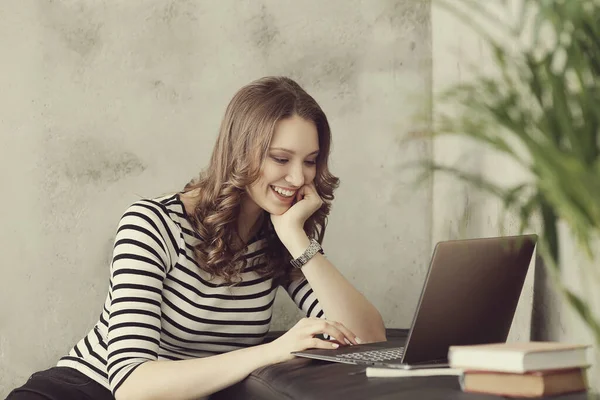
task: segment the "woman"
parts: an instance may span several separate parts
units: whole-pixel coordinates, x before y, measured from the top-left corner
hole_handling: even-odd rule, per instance
[[[116,235],[108,295],[98,323],[54,368],[34,374],[26,384],[9,395],[9,399],[80,398],[82,392],[94,399],[193,399],[212,394],[241,380],[259,367],[292,359],[291,352],[312,348],[334,348],[345,345],[385,340],[385,330],[380,314],[339,272],[324,256],[320,247],[337,179],[329,173],[330,130],[326,116],[313,98],[291,79],[267,76],[238,90],[227,108],[208,169],[180,193],[136,202],[122,216]],[[268,344],[261,344],[269,328],[277,286],[282,286],[307,316],[282,336]],[[322,340],[314,336],[321,334],[335,340]]]

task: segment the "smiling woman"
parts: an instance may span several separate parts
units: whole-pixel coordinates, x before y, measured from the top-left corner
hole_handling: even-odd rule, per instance
[[[274,235],[266,215],[284,213],[301,194],[302,187],[312,184],[324,203],[315,211],[305,216],[304,228],[308,236],[317,238],[321,243],[325,228],[325,223],[339,180],[330,173],[328,166],[331,138],[330,127],[326,116],[316,101],[293,80],[282,77],[267,77],[246,85],[236,93],[227,108],[209,166],[197,179],[188,184],[182,197],[188,208],[195,229],[203,240],[196,245],[197,257],[205,270],[229,281],[239,279],[239,274],[245,267],[242,249],[254,235],[262,230],[270,245],[266,246],[267,262],[258,267],[258,273],[272,276],[275,280],[284,279],[293,269],[289,263],[290,255],[281,244],[280,237]],[[289,197],[285,196],[285,191],[295,193]]]
[[[290,78],[268,76],[238,90],[227,108],[208,168],[179,193],[136,202],[124,213],[118,226],[110,272],[110,287],[99,320],[90,332],[51,369],[34,374],[27,383],[10,394],[8,400],[49,398],[134,399],[195,399],[212,394],[241,380],[257,368],[293,358],[291,352],[314,348],[328,349],[365,342],[385,340],[385,330],[380,314],[342,275],[322,254],[321,245],[331,201],[339,180],[330,173],[327,165],[331,136],[326,116],[315,100]],[[261,344],[269,329],[276,290],[281,285],[307,316],[279,338],[267,344]],[[333,341],[318,339],[320,334],[329,336]]]
[[[248,188],[248,199],[244,208],[245,214],[250,215],[264,210],[272,214],[279,215],[288,210],[294,200],[301,200],[299,190],[305,184],[312,184],[316,174],[316,160],[319,150],[318,132],[313,122],[294,115],[277,123],[269,151],[269,156],[264,160],[260,178]],[[251,210],[252,205],[258,206],[258,209]]]

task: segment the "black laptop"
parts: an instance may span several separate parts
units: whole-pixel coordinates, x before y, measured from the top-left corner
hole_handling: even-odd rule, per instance
[[[397,343],[382,342],[350,346],[329,350],[312,349],[291,353],[297,356],[342,363],[371,365],[407,369],[442,367],[448,365],[447,355],[450,346],[506,342],[537,240],[537,234],[525,235],[457,240],[439,242],[435,247],[425,282],[406,342],[400,348]]]

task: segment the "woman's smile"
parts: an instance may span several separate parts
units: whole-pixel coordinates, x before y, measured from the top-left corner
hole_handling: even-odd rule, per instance
[[[285,203],[291,203],[294,199],[297,192],[294,190],[285,189],[277,186],[270,185],[270,188],[273,193],[278,200]]]

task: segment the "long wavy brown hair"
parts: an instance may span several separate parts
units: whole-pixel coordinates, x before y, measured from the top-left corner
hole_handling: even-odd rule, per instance
[[[324,203],[305,223],[304,228],[308,236],[322,242],[333,197],[333,193],[339,184],[339,179],[331,174],[327,166],[331,144],[331,134],[327,117],[315,100],[292,79],[285,77],[263,77],[241,88],[234,96],[227,107],[209,165],[200,175],[185,186],[184,191],[196,190],[195,209],[189,217],[194,228],[201,239],[195,247],[195,253],[199,266],[213,276],[222,277],[228,285],[240,281],[240,273],[247,267],[247,261],[243,256],[246,249],[236,248],[235,244],[239,239],[237,223],[243,198],[247,196],[246,188],[260,178],[262,165],[267,155],[277,122],[295,115],[313,122],[317,128],[319,145],[314,184]],[[301,275],[290,264],[291,257],[277,236],[270,220],[266,214],[258,235],[266,238],[267,244],[264,256],[254,267],[261,276],[273,277],[275,282],[284,284]]]

